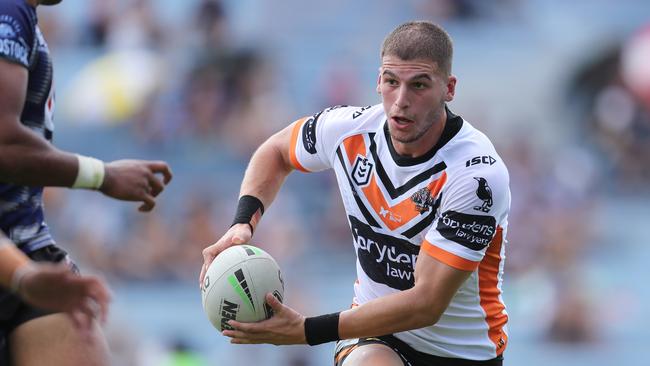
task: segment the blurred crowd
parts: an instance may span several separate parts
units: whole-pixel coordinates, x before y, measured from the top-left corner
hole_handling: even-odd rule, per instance
[[[238,45],[226,4],[216,0],[196,0],[184,18],[163,21],[152,0],[97,1],[86,7],[80,27],[72,29],[55,16],[41,15],[40,22],[52,49],[95,50],[96,55],[63,93],[61,115],[57,116],[60,131],[78,124],[99,125],[126,131],[142,151],[152,151],[161,159],[179,160],[165,148],[183,142],[184,166],[178,171],[199,171],[203,168],[191,159],[196,154],[212,154],[225,164],[204,179],[200,174],[171,182],[170,191],[175,198],[148,215],[140,214],[132,207],[76,191],[47,189],[46,214],[60,245],[69,250],[82,267],[101,272],[113,282],[196,282],[202,260],[201,249],[217,240],[230,224],[237,194],[236,184],[223,185],[225,180],[237,183],[252,152],[266,137],[301,116],[279,80],[278,56],[262,46]],[[506,282],[532,285],[549,291],[535,308],[538,337],[555,342],[598,342],[601,336],[595,317],[597,310],[580,266],[598,232],[595,221],[604,191],[622,189],[644,190],[650,180],[650,82],[640,86],[629,82],[645,77],[637,59],[650,60],[650,54],[640,55],[633,47],[648,31],[622,39],[613,49],[591,58],[586,65],[575,67],[575,78],[567,87],[567,98],[575,113],[565,123],[577,123],[575,143],[555,152],[535,142],[535,136],[512,131],[506,142],[496,146],[510,170],[512,199],[508,240]],[[277,206],[266,215],[255,238],[283,264],[297,263],[306,247],[312,246],[351,255],[351,238],[333,176],[320,174],[313,177],[300,177],[281,193]],[[481,1],[416,1],[414,6],[427,18],[448,23],[508,19],[521,16],[520,1],[501,1],[490,7]],[[336,104],[366,105],[364,95],[375,85],[360,85],[360,79],[348,65],[333,63],[304,88],[321,108]],[[475,121],[474,126],[498,128],[498,121]],[[461,115],[482,116],[482,110],[454,110]],[[105,150],[112,150],[112,141],[106,141]],[[308,365],[297,356],[295,365]]]
[[[611,188],[623,192],[627,190],[638,191],[645,191],[650,181],[650,71],[648,65],[650,61],[650,23],[622,41],[610,45],[579,69],[570,85],[568,96],[570,101],[579,111],[582,133],[599,154],[600,160],[604,163],[602,167],[612,179],[608,182]]]

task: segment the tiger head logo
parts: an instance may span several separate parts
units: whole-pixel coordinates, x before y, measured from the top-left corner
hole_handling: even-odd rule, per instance
[[[417,211],[421,214],[426,212],[433,206],[434,200],[428,187],[423,187],[417,191],[411,196],[411,200],[415,203],[415,207]]]

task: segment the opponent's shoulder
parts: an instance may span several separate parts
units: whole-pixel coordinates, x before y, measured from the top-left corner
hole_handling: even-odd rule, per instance
[[[27,32],[33,32],[33,29],[36,24],[36,14],[35,9],[28,4],[25,0],[2,0],[0,3],[0,36],[4,36],[11,34],[11,30],[16,33]],[[27,30],[22,28],[27,27]]]
[[[23,0],[2,0],[0,3],[0,57],[23,65],[28,67],[29,61],[29,57],[34,41],[36,22],[36,17],[35,10]]]

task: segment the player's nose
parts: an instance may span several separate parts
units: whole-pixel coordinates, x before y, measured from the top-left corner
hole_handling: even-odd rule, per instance
[[[405,109],[409,107],[411,105],[410,104],[407,86],[401,85],[397,91],[397,97],[394,104],[397,108],[401,109]]]

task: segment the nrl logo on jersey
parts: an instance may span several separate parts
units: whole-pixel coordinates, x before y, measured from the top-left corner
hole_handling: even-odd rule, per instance
[[[357,155],[352,171],[352,177],[355,183],[359,186],[364,186],[369,183],[374,164],[369,161],[365,156]]]
[[[411,196],[411,200],[415,203],[416,209],[420,214],[427,212],[434,204],[434,199],[431,195],[431,193],[428,187],[423,187],[417,191]]]

